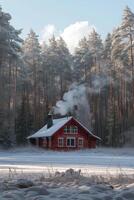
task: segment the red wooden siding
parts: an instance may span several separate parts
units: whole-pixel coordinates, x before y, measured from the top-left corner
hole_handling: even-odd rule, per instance
[[[84,148],[95,148],[96,146],[96,138],[93,137],[89,135],[89,133],[72,118],[71,120],[56,132],[51,138],[51,149],[56,150],[72,150]],[[78,128],[78,133],[71,133],[73,134],[68,133],[64,133],[64,130],[65,126],[77,126]],[[66,146],[67,138],[69,138],[70,137],[74,137],[76,141],[76,146],[74,147],[68,147]],[[64,143],[63,147],[58,147],[58,138],[64,138]],[[78,140],[79,138],[83,138],[83,147],[79,147],[78,144]]]

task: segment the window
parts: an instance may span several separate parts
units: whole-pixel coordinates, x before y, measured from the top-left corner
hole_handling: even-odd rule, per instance
[[[58,147],[63,147],[64,145],[64,138],[58,138]]]
[[[69,127],[65,126],[64,131],[64,133],[68,133],[68,128]]]
[[[83,138],[78,138],[78,147],[83,147]]]
[[[71,126],[70,129],[71,127],[71,131],[69,132],[74,133],[78,133],[78,129],[77,126]]]
[[[68,138],[67,137],[66,146],[69,147],[75,147],[76,146],[76,142],[75,138],[70,138],[72,137]]]
[[[71,133],[76,134],[78,133],[78,127],[76,126],[65,126],[64,131],[65,134],[73,134]]]

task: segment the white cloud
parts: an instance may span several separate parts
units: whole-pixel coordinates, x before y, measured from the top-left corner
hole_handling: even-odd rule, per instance
[[[90,26],[88,22],[89,21],[81,21],[79,22],[74,23],[76,24],[72,24],[65,28],[62,34],[61,35],[67,44],[69,49],[72,53],[74,52],[74,48],[77,47],[79,42],[85,35],[86,38],[93,29],[94,28],[95,28],[94,26]]]
[[[45,29],[43,29],[41,34],[41,38],[40,42],[42,43],[43,41],[48,42],[49,40],[52,36],[57,34],[57,31],[55,26],[50,24],[48,24],[48,25],[43,28]]]
[[[89,22],[87,21],[81,21],[77,22],[68,26],[62,31],[57,30],[55,26],[53,25],[47,25],[43,30],[42,34],[41,41],[45,41],[48,42],[48,39],[52,37],[54,33],[54,35],[58,36],[56,37],[60,36],[64,39],[71,53],[73,53],[75,48],[76,47],[77,47],[79,42],[84,36],[87,37],[93,29],[93,28],[95,29],[96,28],[92,25],[89,25]]]

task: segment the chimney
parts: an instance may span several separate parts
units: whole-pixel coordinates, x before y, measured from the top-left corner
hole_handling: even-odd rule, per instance
[[[78,118],[78,105],[74,105],[73,110],[73,116],[76,118]]]
[[[53,114],[51,110],[48,114],[47,125],[47,129],[48,129],[53,126]]]

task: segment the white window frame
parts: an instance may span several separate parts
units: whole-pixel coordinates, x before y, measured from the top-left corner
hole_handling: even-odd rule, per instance
[[[78,127],[76,126],[71,126],[70,128],[70,132],[74,134],[77,134],[78,132]],[[72,130],[71,131],[71,129],[72,129]]]
[[[64,138],[63,137],[59,137],[58,140],[58,147],[64,147]],[[60,144],[60,141],[62,141],[62,144]]]
[[[72,147],[72,148],[76,147],[76,138],[74,137],[67,137],[66,139],[66,147]],[[74,146],[71,145],[71,141],[69,146],[67,143],[69,143],[67,141],[70,140],[70,142],[72,138],[74,141]]]
[[[77,134],[78,132],[78,127],[76,126],[65,126],[64,130],[64,134]]]
[[[84,143],[84,139],[79,137],[78,140],[78,147],[83,147]],[[82,145],[79,144],[80,139],[82,141]]]
[[[68,132],[68,127],[66,125],[64,128],[64,133],[67,134]]]

